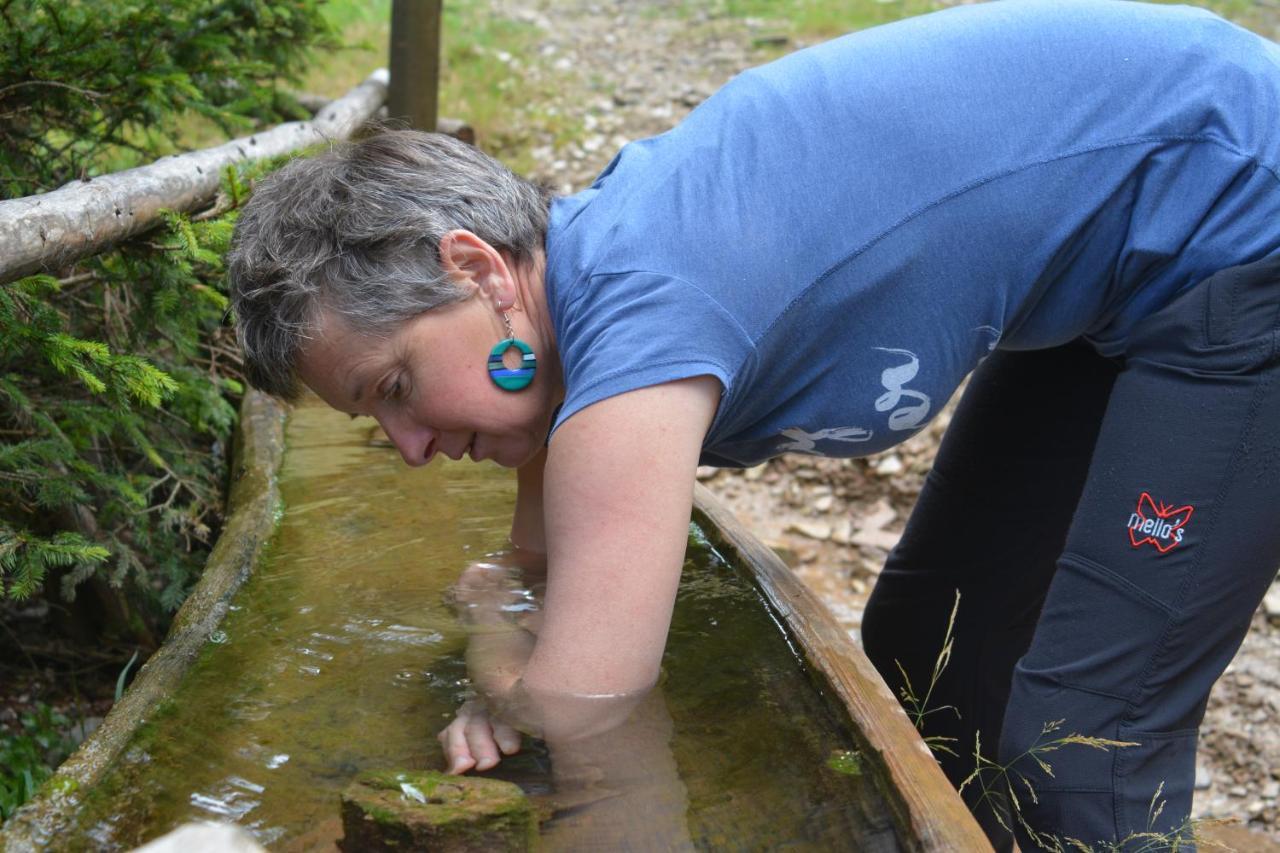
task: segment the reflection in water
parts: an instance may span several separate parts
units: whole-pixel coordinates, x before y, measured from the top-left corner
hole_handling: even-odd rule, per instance
[[[554,784],[550,819],[542,826],[543,838],[554,850],[601,849],[685,850],[693,847],[686,819],[688,800],[671,747],[674,726],[660,685],[642,694],[581,695],[532,691],[519,686],[504,700],[503,712],[527,725],[527,732],[546,739]],[[477,673],[524,665],[541,625],[541,604],[545,593],[547,568],[543,557],[515,550],[490,555],[468,567],[454,586],[451,598],[471,632],[467,663]],[[483,698],[467,704],[467,709],[483,707]]]
[[[257,807],[260,802],[259,795],[263,793],[265,787],[233,775],[222,781],[210,792],[193,792],[190,796],[191,805],[207,813],[210,819],[229,819],[236,822]]]
[[[220,814],[235,819],[275,850],[332,850],[341,833],[336,797],[362,769],[438,769],[443,757],[434,736],[471,692],[463,657],[467,637],[450,612],[447,592],[464,566],[505,545],[514,493],[512,477],[491,465],[441,461],[409,470],[393,450],[367,446],[362,425],[341,414],[304,404],[291,419],[282,485],[286,511],[268,562],[241,590],[221,629],[227,642],[208,645],[172,702],[159,707],[109,779],[89,797],[78,833],[61,840],[64,849],[127,849],[188,821]],[[691,551],[664,662],[663,692],[637,710],[629,749],[618,735],[557,756],[535,739],[491,774],[514,781],[556,811],[545,828],[549,849],[571,848],[614,832],[619,849],[664,847],[663,835],[639,836],[637,814],[664,817],[639,821],[646,833],[675,828],[700,849],[896,849],[886,810],[867,779],[843,775],[825,767],[831,751],[853,748],[849,734],[834,723],[825,699],[815,692],[753,590],[707,548]],[[536,620],[535,586],[508,601],[513,620]]]

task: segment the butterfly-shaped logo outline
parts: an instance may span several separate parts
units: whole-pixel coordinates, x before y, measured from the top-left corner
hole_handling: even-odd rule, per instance
[[[1148,492],[1143,491],[1138,500],[1136,511],[1131,515],[1128,527],[1128,533],[1132,546],[1136,548],[1144,544],[1151,543],[1161,554],[1166,553],[1181,543],[1183,538],[1180,532],[1190,519],[1194,511],[1194,506],[1190,505],[1175,507],[1154,500]],[[1156,532],[1164,534],[1158,538],[1148,533],[1137,536],[1145,522],[1156,518]]]

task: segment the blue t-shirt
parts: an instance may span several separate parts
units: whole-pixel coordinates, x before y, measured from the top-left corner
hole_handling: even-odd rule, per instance
[[[546,288],[567,386],[557,425],[587,405],[628,390],[696,375],[715,375],[724,390],[703,450],[706,464],[750,465],[786,451],[853,457],[882,450],[920,430],[988,351],[1051,347],[1084,335],[1105,355],[1122,355],[1130,329],[1181,291],[1223,268],[1260,259],[1280,250],[1280,48],[1204,11],[1108,0],[1009,0],[948,10],[846,36],[739,75],[668,134],[626,145],[589,189],[552,204]]]

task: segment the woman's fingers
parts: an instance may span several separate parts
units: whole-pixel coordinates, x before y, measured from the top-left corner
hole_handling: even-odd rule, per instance
[[[490,769],[498,764],[500,760],[497,743],[487,713],[481,713],[470,716],[465,725],[465,739],[471,755],[474,759],[474,768],[481,771]]]
[[[521,735],[517,730],[510,726],[494,720],[492,726],[494,738],[503,754],[509,755],[518,752],[521,747]]]
[[[447,774],[458,774],[463,773],[475,766],[476,762],[468,745],[466,734],[467,717],[461,715],[439,733],[438,737],[445,751]]]
[[[460,774],[472,769],[483,771],[498,765],[502,754],[512,754],[519,751],[521,744],[520,733],[509,725],[490,719],[486,709],[474,702],[469,702],[460,707],[454,720],[437,736],[445,752],[447,772],[451,774]]]

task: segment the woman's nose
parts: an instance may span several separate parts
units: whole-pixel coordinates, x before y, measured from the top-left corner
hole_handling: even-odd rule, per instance
[[[436,435],[434,431],[424,427],[398,422],[390,418],[376,418],[384,431],[400,453],[406,464],[415,467],[423,465],[430,461],[436,451]]]

